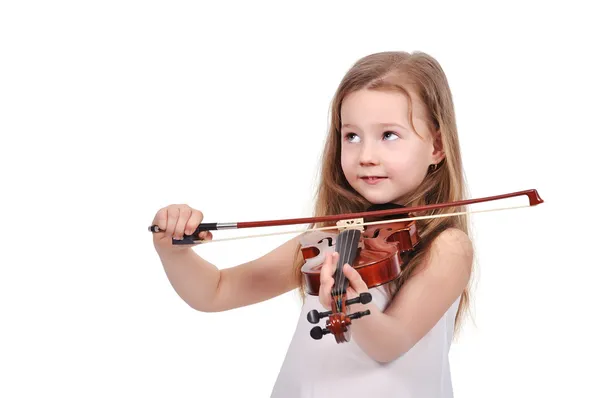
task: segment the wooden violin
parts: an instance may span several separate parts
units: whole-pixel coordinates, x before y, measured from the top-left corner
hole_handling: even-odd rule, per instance
[[[361,293],[359,297],[346,300],[348,281],[342,271],[343,266],[347,263],[357,270],[369,288],[379,286],[397,279],[402,271],[402,267],[408,260],[409,255],[419,243],[419,239],[415,220],[402,222],[395,220],[382,226],[376,224],[368,225],[365,229],[361,224],[362,219],[338,221],[339,234],[316,232],[301,237],[301,249],[305,262],[301,269],[307,293],[318,297],[320,286],[320,274],[326,253],[336,251],[339,256],[334,275],[334,284],[331,294],[331,310],[326,312],[310,311],[307,317],[309,322],[317,324],[321,318],[328,317],[325,328],[315,326],[309,334],[315,339],[321,339],[324,334],[332,333],[338,343],[349,341],[349,327],[353,320],[370,314],[369,310],[348,314],[349,306],[356,303],[366,304],[372,300],[369,292]],[[392,208],[403,208],[403,206],[396,205]]]
[[[203,244],[227,239],[216,239],[202,242],[198,235],[203,231],[314,223],[336,221],[335,226],[283,232],[274,234],[317,232],[303,235],[300,240],[304,263],[301,270],[307,293],[318,297],[320,286],[320,273],[326,253],[335,251],[340,254],[334,275],[334,284],[331,295],[331,310],[324,312],[313,310],[309,312],[307,317],[309,322],[316,324],[323,318],[328,317],[325,328],[315,326],[310,333],[314,339],[321,339],[324,334],[332,334],[338,343],[348,342],[350,337],[349,327],[353,320],[371,314],[368,310],[348,315],[349,306],[356,303],[366,304],[371,301],[371,293],[363,293],[358,297],[347,300],[348,281],[342,271],[343,265],[347,263],[357,270],[369,289],[395,280],[401,275],[403,267],[419,243],[419,236],[415,222],[420,219],[445,217],[463,214],[482,212],[478,211],[408,217],[407,214],[447,207],[459,207],[471,204],[497,200],[519,196],[527,196],[529,201],[528,206],[516,206],[499,209],[483,210],[488,211],[534,206],[543,202],[536,189],[531,189],[512,193],[454,202],[413,207],[406,207],[398,205],[388,205],[386,209],[347,214],[279,220],[232,223],[200,223],[192,235],[184,235],[182,240],[173,239],[173,245]],[[163,232],[156,224],[147,228],[152,232]],[[234,239],[239,239],[266,235],[253,235]],[[402,215],[399,219],[388,218],[395,215]],[[321,232],[333,229],[338,232]]]

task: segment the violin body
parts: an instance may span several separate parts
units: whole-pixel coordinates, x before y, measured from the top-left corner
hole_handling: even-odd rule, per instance
[[[369,288],[379,286],[390,282],[398,278],[401,274],[403,265],[407,262],[411,251],[415,248],[419,241],[415,220],[407,222],[397,222],[379,225],[370,225],[366,227],[359,241],[355,260],[350,265],[357,270]],[[320,231],[316,231],[301,237],[301,251],[305,262],[301,269],[307,293],[313,295],[318,295],[320,286],[320,272],[327,252],[336,252],[337,234]],[[343,253],[340,253],[340,259],[343,259]]]

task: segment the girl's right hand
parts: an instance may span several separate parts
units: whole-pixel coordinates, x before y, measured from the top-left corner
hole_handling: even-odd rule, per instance
[[[195,245],[172,245],[172,239],[182,239],[184,234],[191,235],[196,229],[203,219],[203,213],[185,204],[173,204],[159,210],[155,215],[152,225],[156,224],[163,232],[153,233],[154,244],[157,250],[171,249],[184,249]],[[212,233],[209,231],[202,231],[199,235],[200,240],[212,240]]]

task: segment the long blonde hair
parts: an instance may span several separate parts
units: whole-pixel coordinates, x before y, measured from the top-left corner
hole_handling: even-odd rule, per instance
[[[439,63],[431,56],[422,52],[379,52],[361,58],[348,70],[339,85],[331,104],[329,130],[322,157],[322,164],[314,211],[314,216],[319,216],[364,211],[370,204],[349,185],[341,168],[341,115],[341,103],[349,93],[363,89],[400,91],[406,95],[409,105],[409,120],[415,132],[417,131],[412,124],[412,101],[419,100],[425,107],[427,121],[432,132],[440,131],[445,158],[434,171],[429,172],[422,183],[403,205],[408,207],[457,201],[466,198],[467,194],[457,130],[453,100],[446,76]],[[457,228],[470,235],[466,215],[416,221],[422,246],[405,266],[399,279],[388,285],[390,294],[396,293],[408,279],[418,265],[424,261],[428,248],[435,237],[449,227]],[[463,316],[470,303],[470,289],[468,285],[462,293],[455,321],[455,331],[459,330]],[[295,263],[301,293],[304,298],[305,291],[300,270],[303,260],[299,250]],[[449,207],[432,211],[427,214],[463,211],[462,208]]]

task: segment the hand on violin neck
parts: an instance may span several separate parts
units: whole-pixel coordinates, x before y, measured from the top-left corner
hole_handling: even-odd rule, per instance
[[[345,264],[343,270],[345,275],[349,282],[349,286],[347,290],[348,299],[358,297],[362,293],[368,292],[368,288],[366,284],[358,272],[352,267],[348,264]]]
[[[333,288],[342,285],[344,278],[336,277],[335,273],[339,259],[339,255],[336,251],[332,253],[327,253],[320,272],[320,278],[319,301],[324,308],[331,310],[332,296],[332,292]],[[348,285],[346,289],[346,300],[358,297],[362,293],[368,292],[368,287],[358,272],[347,263],[342,267],[343,275],[348,281]]]

